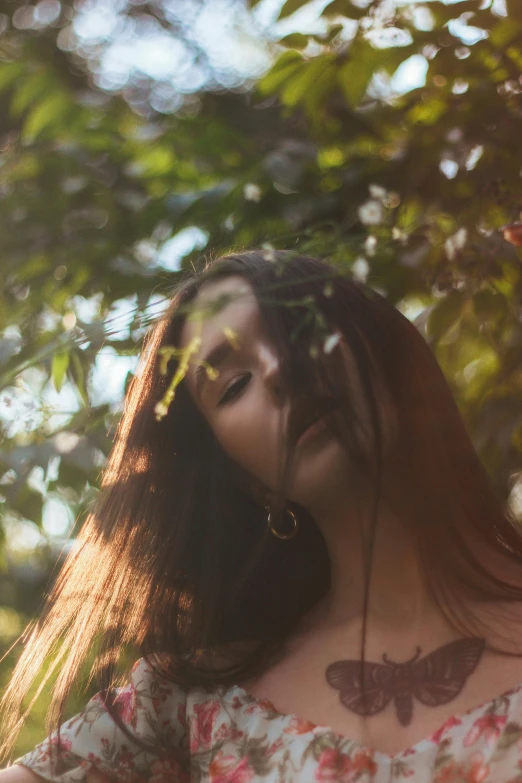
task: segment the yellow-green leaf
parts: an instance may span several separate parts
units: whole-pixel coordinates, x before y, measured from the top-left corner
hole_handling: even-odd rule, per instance
[[[86,387],[84,370],[80,358],[76,352],[71,352],[71,374],[75,384],[85,405],[89,405],[89,401]]]
[[[69,351],[62,351],[53,355],[51,373],[53,383],[57,392],[60,392],[62,387],[63,383],[69,364]]]
[[[357,106],[366,93],[366,90],[373,74],[373,68],[363,61],[361,62],[351,61],[338,70],[338,80],[349,105],[353,107]]]
[[[36,101],[46,95],[52,94],[52,84],[47,72],[42,73],[38,73],[22,78],[13,95],[11,102],[10,109],[13,116],[18,117]]]
[[[349,105],[353,107],[357,106],[364,96],[375,70],[381,65],[383,54],[368,43],[360,40],[355,40],[351,45],[347,55],[347,61],[337,70],[337,79]]]
[[[293,33],[283,37],[279,42],[280,44],[289,48],[298,49],[304,49],[308,45],[309,39],[307,35],[299,33]]]
[[[343,16],[348,18],[357,20],[367,15],[368,13],[368,9],[354,6],[349,0],[334,0],[330,2],[322,12],[322,16],[328,17]]]
[[[278,90],[283,83],[300,67],[303,62],[303,55],[294,48],[283,53],[274,64],[270,70],[262,77],[257,86],[258,92],[263,95],[268,95],[273,93]]]
[[[68,112],[70,105],[66,94],[60,92],[47,96],[40,101],[29,114],[24,124],[23,135],[24,141],[31,141],[37,136],[48,126],[56,122],[63,120]]]
[[[310,0],[286,0],[280,12],[278,19],[282,19],[292,15],[294,13],[307,3]]]
[[[507,314],[508,310],[508,304],[506,298],[502,293],[496,292],[487,288],[476,293],[473,299],[473,309],[477,318],[480,323],[501,321]]]
[[[333,64],[334,55],[325,55],[303,63],[299,70],[289,79],[281,91],[281,100],[287,106],[292,107],[305,102],[309,105],[315,98],[324,96],[333,85],[335,78],[335,70]]]
[[[24,70],[24,65],[19,62],[10,62],[6,63],[1,63],[0,68],[0,90],[10,86],[13,82],[22,77]]]
[[[460,291],[452,291],[443,298],[438,301],[429,314],[426,324],[426,330],[428,338],[432,342],[436,342],[442,338],[446,332],[458,322],[462,316],[466,304],[468,300],[466,295]]]

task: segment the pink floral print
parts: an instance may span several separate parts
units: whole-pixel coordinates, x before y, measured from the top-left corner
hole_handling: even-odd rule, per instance
[[[480,753],[476,753],[467,762],[459,763],[453,760],[441,770],[440,774],[434,779],[433,783],[483,783],[488,780],[494,780],[489,777],[490,773],[490,768],[484,761]]]
[[[47,780],[57,783],[84,783],[88,771],[93,768],[108,781],[124,783],[289,783],[522,783],[522,683],[487,704],[448,719],[430,737],[393,756],[377,752],[324,726],[319,726],[302,717],[279,713],[271,702],[256,698],[238,686],[215,689],[211,694],[202,687],[186,691],[159,676],[147,659],[140,659],[132,669],[129,684],[118,691],[115,703],[120,718],[130,733],[128,737],[109,715],[101,697],[95,695],[83,710],[60,728],[60,740],[53,735],[17,761]],[[51,754],[56,763],[51,769]]]
[[[135,718],[136,695],[134,687],[130,686],[122,691],[118,696],[116,703],[116,705],[118,712],[124,723],[133,725]]]
[[[324,750],[319,758],[319,764],[315,774],[315,778],[318,783],[354,783],[361,778],[361,773],[365,772],[373,775],[376,769],[376,765],[371,756],[371,751],[358,751],[352,754],[343,753],[338,749],[331,748]]]
[[[220,711],[219,704],[212,700],[208,700],[201,705],[195,705],[194,710],[195,714],[192,722],[191,743],[190,745],[191,751],[195,752],[199,749],[209,749],[211,742],[213,725]]]
[[[248,759],[244,758],[239,761],[235,756],[229,755],[225,755],[218,753],[214,759],[210,766],[210,780],[214,783],[250,783],[255,773],[248,763]]]
[[[475,744],[481,740],[489,744],[495,743],[506,725],[507,719],[507,715],[497,715],[489,713],[475,720],[470,730],[466,735],[463,742],[464,746],[468,747]]]
[[[148,780],[148,783],[172,783],[172,781],[176,781],[189,783],[190,777],[184,773],[179,764],[175,760],[171,759],[162,760],[158,759],[151,764],[151,775]]]
[[[438,744],[441,742],[443,735],[453,728],[462,724],[462,719],[452,716],[446,721],[443,724],[432,736],[433,741]]]
[[[297,735],[305,734],[311,731],[315,728],[315,724],[307,720],[302,719],[298,717],[294,716],[289,722],[288,726],[284,730],[283,728],[284,733],[296,734]]]

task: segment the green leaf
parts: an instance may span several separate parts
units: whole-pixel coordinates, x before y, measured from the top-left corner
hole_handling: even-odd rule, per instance
[[[69,364],[69,351],[63,351],[53,355],[52,362],[51,373],[54,385],[57,392],[60,392],[62,387],[63,383]]]
[[[179,164],[178,160],[173,149],[166,145],[155,144],[146,149],[144,149],[140,155],[136,157],[134,168],[135,173],[139,176],[151,177],[164,175],[174,171]]]
[[[351,107],[357,106],[366,93],[366,90],[374,72],[373,64],[367,60],[355,61],[351,60],[338,70],[337,78],[348,103]]]
[[[12,506],[22,517],[31,521],[40,527],[42,522],[43,498],[41,493],[31,488],[28,484],[24,484],[16,495],[12,500]]]
[[[360,8],[355,6],[348,0],[334,0],[328,4],[321,14],[321,16],[329,17],[342,16],[352,19],[358,20],[368,15],[368,8]]]
[[[357,106],[365,94],[369,83],[375,71],[382,66],[389,56],[386,50],[378,50],[369,43],[360,39],[355,39],[347,52],[346,60],[338,70],[338,82],[350,106]]]
[[[335,73],[332,68],[332,56],[321,56],[303,63],[299,69],[287,83],[281,91],[281,100],[287,106],[295,107],[298,103],[306,101],[311,102],[319,91],[324,95],[324,79],[328,72],[330,72],[330,83],[334,82]]]
[[[39,73],[23,79],[15,92],[11,101],[10,109],[13,116],[18,117],[36,101],[46,95],[52,94],[52,88],[54,85],[52,81],[49,77],[48,73]]]
[[[48,126],[61,121],[65,118],[69,110],[70,104],[67,95],[63,93],[58,93],[47,96],[36,105],[29,114],[24,124],[23,133],[23,140],[26,142],[33,140]]]
[[[436,23],[436,29],[443,26],[453,19],[458,19],[464,12],[476,12],[477,8],[477,4],[476,0],[461,0],[461,2],[449,4],[440,0],[431,0],[428,7],[434,18]]]
[[[336,24],[331,26],[324,38],[322,42],[328,44],[332,42],[337,35],[342,32],[344,28],[343,24]]]
[[[258,83],[257,88],[260,94],[265,95],[270,95],[277,91],[281,86],[301,65],[304,61],[303,56],[300,52],[292,49],[285,52],[280,56],[273,66],[261,79]]]
[[[390,76],[394,74],[398,67],[411,56],[418,53],[417,44],[414,42],[408,45],[399,47],[392,47],[376,50],[376,60],[374,70],[380,69],[384,69]]]
[[[502,49],[508,46],[515,41],[519,39],[522,33],[522,14],[520,19],[515,19],[510,13],[509,18],[498,21],[492,29],[490,35],[490,40],[493,45]]]
[[[0,64],[0,91],[10,86],[19,78],[24,74],[24,67],[22,63],[18,62],[10,62]]]
[[[58,476],[60,485],[69,487],[79,494],[84,490],[87,478],[87,472],[72,461],[66,457],[62,457],[59,468],[59,474]]]
[[[278,19],[279,20],[290,16],[298,10],[303,6],[306,5],[309,0],[286,0],[279,14]]]
[[[463,314],[465,306],[468,300],[467,296],[463,292],[457,291],[452,291],[439,301],[435,305],[428,316],[426,324],[426,332],[430,342],[437,342],[459,321]]]
[[[438,98],[433,98],[428,100],[421,100],[411,109],[407,113],[408,120],[413,124],[421,123],[427,125],[434,125],[448,110],[448,105],[445,101]]]
[[[89,405],[89,401],[86,387],[85,374],[81,359],[76,351],[70,351],[70,357],[71,363],[69,368],[72,379],[76,386],[85,405]]]
[[[280,39],[279,43],[286,47],[297,49],[304,49],[308,45],[309,39],[307,35],[299,33],[292,33]]]
[[[498,322],[502,320],[508,314],[508,304],[505,296],[501,293],[492,290],[488,288],[480,291],[475,294],[473,298],[473,309],[477,318],[480,323],[489,322],[493,321]]]

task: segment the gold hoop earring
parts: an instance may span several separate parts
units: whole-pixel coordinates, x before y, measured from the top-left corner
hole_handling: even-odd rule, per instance
[[[272,534],[277,537],[281,539],[286,540],[293,538],[298,532],[299,524],[297,519],[294,513],[288,509],[285,509],[292,519],[293,525],[291,532],[287,534],[283,534],[277,531],[273,526],[271,520],[271,515],[269,507],[265,507],[268,512],[267,524]]]

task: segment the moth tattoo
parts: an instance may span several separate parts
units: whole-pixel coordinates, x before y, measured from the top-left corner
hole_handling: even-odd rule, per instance
[[[343,660],[332,663],[326,668],[326,678],[329,684],[340,691],[340,702],[350,710],[362,716],[369,716],[380,713],[393,698],[398,720],[403,727],[409,725],[412,719],[414,697],[427,706],[438,706],[453,700],[461,691],[467,679],[477,666],[485,646],[485,639],[467,637],[450,643],[419,659],[421,648],[417,647],[415,656],[403,663],[391,662],[385,653],[382,657],[384,663],[364,662],[362,667],[360,660]]]

